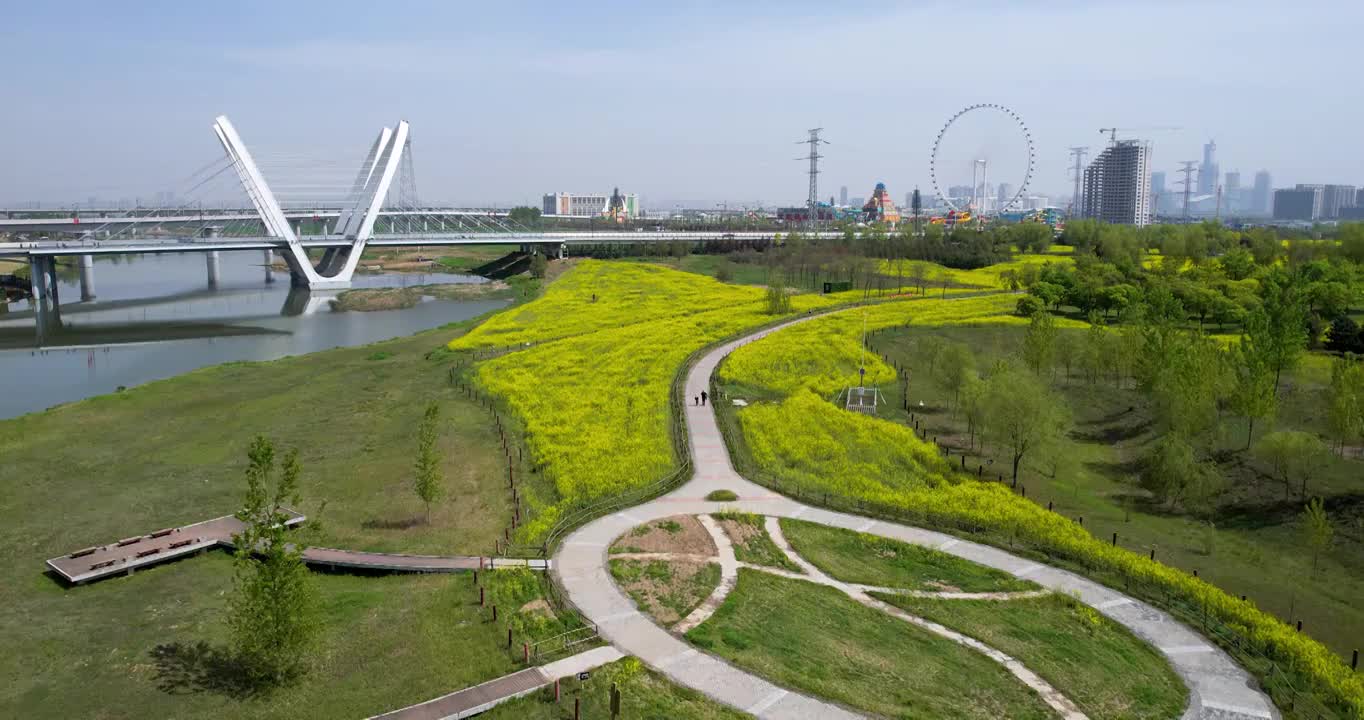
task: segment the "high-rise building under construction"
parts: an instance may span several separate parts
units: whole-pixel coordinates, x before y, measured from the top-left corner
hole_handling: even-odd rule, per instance
[[[1149,146],[1136,140],[1124,140],[1112,144],[1096,157],[1084,171],[1083,216],[1109,223],[1143,226],[1151,222]]]

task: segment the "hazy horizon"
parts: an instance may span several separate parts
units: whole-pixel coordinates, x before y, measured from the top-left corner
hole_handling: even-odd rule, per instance
[[[648,207],[803,204],[807,182],[800,141],[811,126],[825,128],[820,196],[868,196],[875,182],[885,182],[897,202],[916,186],[929,193],[928,151],[942,123],[966,104],[1007,104],[1028,122],[1037,149],[1032,191],[1054,197],[1070,194],[1068,146],[1104,147],[1100,127],[1140,128],[1118,135],[1154,143],[1154,167],[1174,182],[1179,160],[1201,160],[1203,142],[1216,139],[1221,173],[1238,169],[1246,186],[1265,168],[1278,188],[1306,182],[1364,184],[1360,94],[1349,89],[1358,58],[1346,40],[1364,23],[1364,5],[1340,3],[1157,3],[882,3],[843,8],[802,2],[698,3],[666,8],[610,2],[584,6],[237,2],[222,7],[177,3],[27,5],[10,8],[0,35],[8,110],[0,120],[7,170],[0,179],[0,204],[149,198],[222,155],[209,127],[218,113],[230,116],[250,147],[286,148],[357,163],[379,127],[403,118],[412,123],[415,166],[422,200],[469,206],[538,203],[542,193],[622,190],[640,194]]]

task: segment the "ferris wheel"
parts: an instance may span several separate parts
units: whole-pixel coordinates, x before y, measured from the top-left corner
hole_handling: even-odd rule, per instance
[[[935,140],[930,160],[930,174],[934,192],[955,213],[998,214],[1014,208],[1027,191],[1034,169],[1035,151],[1030,131],[1021,117],[1008,107],[993,103],[980,103],[965,107],[950,117],[942,127]],[[989,183],[991,178],[999,182],[998,192],[994,192]]]

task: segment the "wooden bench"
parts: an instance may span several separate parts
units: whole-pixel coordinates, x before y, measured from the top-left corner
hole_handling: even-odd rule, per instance
[[[169,549],[174,549],[186,546],[191,544],[195,542],[198,538],[192,538],[171,543],[169,546]]]
[[[139,542],[143,539],[143,536],[137,536],[133,537],[127,538],[118,541],[116,545],[117,547],[121,547],[133,544]]]
[[[118,560],[112,559],[96,563],[95,563],[90,566],[90,570],[96,570],[111,566],[115,564]]]
[[[170,534],[176,531],[176,528],[166,528],[161,530],[156,531],[148,535],[147,537],[152,539],[162,537]]]
[[[137,558],[141,558],[156,554],[160,552],[160,548],[151,548],[138,552],[136,555]]]
[[[93,553],[100,548],[97,546],[93,546],[73,552],[67,557],[73,558],[77,558],[92,554]]]

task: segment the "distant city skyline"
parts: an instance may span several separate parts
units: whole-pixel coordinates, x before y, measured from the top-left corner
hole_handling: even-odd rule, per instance
[[[543,194],[635,188],[646,207],[804,204],[807,180],[793,144],[810,127],[825,127],[820,196],[837,195],[841,185],[863,196],[882,180],[897,196],[918,186],[929,199],[928,156],[937,128],[960,107],[984,101],[1006,104],[1027,120],[1037,147],[1036,172],[1027,194],[1069,197],[1067,146],[1088,144],[1093,159],[1108,145],[1099,127],[1132,127],[1117,137],[1152,142],[1151,169],[1172,172],[1215,137],[1217,165],[1272,173],[1282,187],[1305,183],[1364,185],[1364,136],[1353,123],[1362,105],[1358,95],[1335,89],[1321,112],[1305,113],[1302,102],[1257,101],[1301,95],[1299,66],[1338,67],[1352,62],[1353,29],[1364,23],[1364,6],[1308,0],[1296,4],[1197,2],[906,4],[837,7],[807,2],[701,3],[662,7],[608,1],[587,14],[572,6],[427,4],[394,8],[355,3],[241,1],[227,15],[205,7],[22,4],[9,9],[0,36],[0,62],[23,70],[5,81],[9,112],[0,115],[0,132],[10,139],[0,180],[0,204],[33,200],[76,204],[95,198],[189,197],[177,183],[221,155],[209,127],[217,113],[231,116],[250,146],[311,153],[355,163],[380,126],[410,120],[421,197],[461,205],[539,205]],[[1212,76],[1186,62],[1187,36],[1202,27],[1199,50],[1235,71]],[[961,54],[961,34],[916,29],[969,26],[973,53]],[[846,82],[851,68],[876,68],[879,83]],[[1140,17],[1140,32],[1113,35],[1102,30]],[[945,76],[928,69],[947,56],[955,71]],[[1140,128],[1166,125],[1182,129],[1150,133]]]

